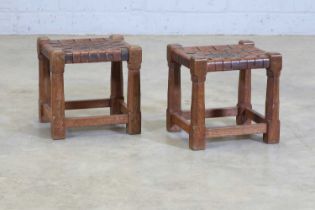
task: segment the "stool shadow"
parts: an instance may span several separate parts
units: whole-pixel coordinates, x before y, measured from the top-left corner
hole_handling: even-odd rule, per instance
[[[43,127],[39,129],[38,130],[38,137],[42,139],[51,139],[51,132],[50,125],[46,126],[48,127],[43,128]]]
[[[153,119],[147,120],[143,120],[143,127],[142,125],[143,134],[146,135],[146,138],[157,143],[171,146],[176,147],[183,149],[187,149],[187,138],[184,137],[185,133],[184,131],[179,132],[171,133],[166,130],[166,121],[163,117],[158,119],[152,120]]]
[[[50,123],[40,123],[39,121],[35,121],[35,120],[18,127],[18,132],[22,133],[25,135],[27,135],[37,137],[41,139],[51,139],[51,136]]]
[[[76,137],[80,136],[85,133],[87,133],[90,137],[92,133],[92,135],[101,137],[102,136],[109,136],[113,134],[126,134],[126,126],[124,125],[108,125],[104,126],[94,126],[75,128],[68,128],[66,131],[66,138],[64,139],[73,139]],[[46,127],[44,123],[39,128],[35,129],[39,132],[36,132],[38,137],[42,139],[52,139],[51,136],[50,124],[48,122]],[[24,129],[26,132],[30,129]],[[31,132],[29,132],[33,134],[35,133]]]
[[[91,134],[94,136],[102,137],[103,136],[109,136],[113,134],[126,134],[126,126],[124,125],[105,125],[103,126],[92,126],[76,128],[68,128],[67,131],[66,138],[74,138],[78,136],[85,135],[91,136]]]
[[[158,119],[154,120],[150,119],[151,120],[143,120],[142,123],[142,131],[146,132],[150,132],[157,131],[162,129],[166,130],[166,121],[162,119]]]

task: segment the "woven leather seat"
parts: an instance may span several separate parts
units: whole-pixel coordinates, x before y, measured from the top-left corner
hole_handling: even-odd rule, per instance
[[[106,61],[128,61],[128,48],[130,45],[124,41],[122,36],[112,36],[108,38],[98,38],[80,39],[58,40],[51,40],[43,41],[41,46],[43,54],[47,57],[55,51],[62,51],[65,56],[65,64],[74,63],[99,62]]]
[[[189,68],[191,58],[198,59],[203,59],[207,60],[207,71],[221,71],[232,70],[260,68],[268,68],[270,63],[268,54],[264,51],[257,48],[253,45],[247,44],[240,44],[236,45],[229,45],[207,46],[203,46],[183,47],[180,45],[175,45],[174,50],[173,59]],[[241,42],[246,42],[245,40]]]

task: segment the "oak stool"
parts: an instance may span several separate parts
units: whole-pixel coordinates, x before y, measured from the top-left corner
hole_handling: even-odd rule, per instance
[[[268,53],[255,47],[254,42],[242,40],[238,45],[202,46],[184,47],[178,44],[167,45],[167,56],[169,68],[167,120],[167,130],[171,132],[178,131],[182,129],[189,133],[189,147],[193,150],[200,150],[205,148],[205,138],[263,133],[264,142],[270,144],[279,143],[280,133],[279,108],[279,79],[282,66],[282,56],[278,53]],[[238,101],[236,107],[209,109],[205,109],[205,82],[207,72],[227,71],[240,70],[239,76]],[[265,107],[265,117],[252,109],[251,100],[251,69],[259,69],[263,68],[267,70],[267,89]],[[191,111],[181,111],[181,88],[180,73],[181,65],[185,66],[190,69],[192,85]],[[205,118],[224,117],[227,116],[236,116],[236,126],[205,128]]]
[[[37,46],[39,63],[39,116],[40,122],[51,122],[51,134],[53,139],[64,139],[66,134],[66,128],[86,126],[91,126],[113,124],[127,124],[127,132],[130,134],[139,134],[141,131],[140,90],[140,69],[142,58],[142,51],[141,47],[128,44],[121,35],[113,35],[108,38],[90,38],[62,40],[51,40],[47,38],[38,38]],[[64,74],[65,64],[84,63],[91,63],[93,62],[111,62],[111,94],[109,99],[99,99],[76,101],[65,101],[64,92]],[[110,116],[79,117],[65,117],[65,110],[73,109],[100,108],[103,107],[110,107]],[[123,79],[122,62],[127,60],[128,66],[128,72],[127,105],[124,101],[123,88]]]

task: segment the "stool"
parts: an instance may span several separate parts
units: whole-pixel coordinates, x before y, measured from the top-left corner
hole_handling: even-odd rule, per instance
[[[201,150],[205,148],[205,138],[219,137],[237,135],[245,135],[259,133],[263,133],[264,142],[271,144],[275,143],[279,143],[280,133],[279,108],[279,79],[282,66],[282,56],[278,53],[268,53],[259,49],[254,46],[254,42],[242,40],[238,45],[204,46],[184,47],[178,44],[167,45],[167,56],[169,69],[168,92],[167,115],[167,130],[171,132],[179,131],[181,128],[189,134],[189,147],[193,150]],[[205,109],[205,82],[207,72],[227,71],[240,70],[239,76],[238,99],[237,107],[220,108],[214,109]],[[262,68],[267,69],[267,88],[265,108],[265,117],[252,109],[251,100],[251,69],[257,69]],[[180,71],[181,65],[185,66],[190,69],[192,85],[191,111],[181,111],[181,90]],[[236,116],[236,126],[220,127],[206,129],[205,125],[205,118],[224,117],[227,116]]]
[[[53,139],[64,139],[66,134],[66,128],[86,126],[92,126],[114,124],[126,124],[128,134],[139,134],[141,131],[140,90],[140,69],[142,58],[142,47],[130,45],[124,41],[123,35],[113,35],[108,38],[77,39],[61,40],[51,40],[47,38],[38,38],[37,45],[39,64],[39,116],[40,122],[51,122],[51,134]],[[65,101],[64,94],[64,74],[65,64],[84,63],[92,62],[111,62],[111,94],[109,99],[80,100],[76,101]],[[100,108],[103,107],[110,107],[110,116],[79,117],[65,117],[65,110],[73,109]],[[123,79],[122,62],[127,60],[128,66],[128,74],[127,105],[124,101],[123,88]]]

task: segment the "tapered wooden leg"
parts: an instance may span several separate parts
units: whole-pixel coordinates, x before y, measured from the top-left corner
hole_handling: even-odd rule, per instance
[[[45,104],[49,104],[50,102],[50,76],[49,65],[49,61],[41,52],[41,45],[49,40],[49,39],[45,37],[42,37],[37,39],[37,48],[39,64],[39,121],[43,123],[45,122],[49,122],[49,118],[45,115],[44,108],[43,108]]]
[[[175,125],[172,121],[171,117],[171,113],[177,113],[181,111],[181,82],[180,65],[174,62],[169,62],[169,73],[168,88],[168,92],[167,115],[167,130],[171,132],[179,131],[180,130],[179,126]]]
[[[44,108],[43,108],[45,104],[49,104],[50,102],[50,79],[49,62],[47,58],[42,55],[40,55],[39,58],[39,118],[40,122],[44,123],[45,122],[49,122],[49,120],[48,116],[45,115]]]
[[[192,150],[200,150],[205,149],[205,129],[206,131],[205,122],[205,86],[206,70],[207,60],[197,60],[192,59],[191,63],[192,69],[191,67],[192,89],[191,112],[191,127],[189,135],[189,145]]]
[[[65,110],[64,87],[64,75],[63,77],[64,69],[64,57],[62,52],[58,51],[54,53],[53,53],[50,60],[51,61],[50,65],[52,73],[51,86],[51,110],[52,114],[51,127],[51,132],[52,138],[56,140],[65,138],[66,131],[65,126]]]
[[[282,57],[280,54],[272,53],[270,55],[269,53],[270,59],[270,67],[267,71],[267,80],[266,103],[266,114],[265,112],[267,123],[267,133],[264,134],[263,138],[265,142],[270,144],[279,143],[280,137],[280,131],[279,108],[279,81],[280,73],[282,66]]]
[[[123,93],[123,75],[122,62],[112,62],[111,65],[111,97],[110,95],[111,101],[111,106],[110,111],[111,115],[116,114],[120,114],[122,113],[120,107],[120,101],[122,101],[124,100]]]
[[[141,112],[140,105],[141,107],[140,82],[140,70],[142,58],[142,51],[141,47],[137,46],[130,46],[129,49],[128,73],[128,90],[127,97],[128,119],[127,130],[128,134],[137,134],[141,133]]]
[[[244,70],[240,70],[239,77],[238,98],[238,102],[237,106],[238,110],[236,120],[236,124],[240,125],[245,124],[250,124],[251,120],[246,116],[245,112],[245,108],[249,108],[250,109],[252,108],[251,101],[251,69],[242,69]],[[256,44],[252,41],[248,40],[240,40],[238,44],[243,45],[253,46]]]
[[[237,105],[238,111],[236,119],[236,123],[239,125],[246,124],[250,124],[251,122],[251,120],[246,116],[245,109],[247,108],[251,109],[252,108],[251,101],[251,69],[248,69],[244,70],[240,70],[239,74],[239,78],[238,97],[238,103]]]
[[[180,130],[180,127],[176,125],[172,122],[171,114],[173,113],[177,113],[181,111],[181,81],[180,64],[177,63],[172,60],[172,56],[173,52],[176,48],[180,48],[183,46],[176,44],[169,44],[167,47],[167,57],[169,70],[168,87],[167,109],[166,112],[166,127],[169,132],[175,132]]]

